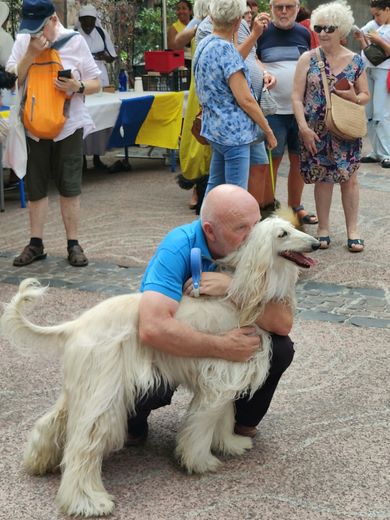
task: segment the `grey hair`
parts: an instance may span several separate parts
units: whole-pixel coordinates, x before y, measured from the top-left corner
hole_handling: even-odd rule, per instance
[[[209,12],[209,10],[210,0],[195,0],[193,11],[194,13],[194,17],[199,20],[202,20],[208,16]]]
[[[212,17],[213,25],[217,28],[222,28],[233,25],[238,19],[242,17],[246,9],[246,0],[211,0],[209,8],[211,19]]]
[[[322,4],[313,11],[311,17],[311,29],[320,22],[326,23],[338,27],[341,37],[345,38],[350,33],[354,23],[354,19],[351,7],[344,0],[338,0],[333,2]]]

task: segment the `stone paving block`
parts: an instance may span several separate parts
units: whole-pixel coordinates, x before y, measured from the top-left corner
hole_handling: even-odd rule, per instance
[[[346,319],[345,316],[340,315],[331,313],[312,310],[304,310],[299,312],[298,316],[307,320],[323,321],[335,323],[344,323]]]
[[[354,316],[346,321],[346,323],[349,323],[358,327],[369,328],[390,328],[390,320],[377,319],[375,318]]]

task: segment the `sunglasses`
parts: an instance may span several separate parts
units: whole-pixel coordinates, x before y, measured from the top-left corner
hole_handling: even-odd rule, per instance
[[[291,12],[297,8],[297,4],[283,4],[275,5],[271,4],[271,6],[274,10],[279,12],[283,12],[284,9]]]
[[[323,31],[327,34],[332,33],[334,33],[337,28],[338,28],[337,26],[329,25],[314,25],[313,29],[314,29],[315,32],[319,34]]]

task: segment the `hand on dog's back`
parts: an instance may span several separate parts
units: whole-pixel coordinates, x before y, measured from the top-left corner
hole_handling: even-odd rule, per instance
[[[254,334],[257,332],[255,327],[244,327],[242,328],[234,329],[219,337],[221,341],[221,349],[219,357],[227,361],[244,362],[249,360],[256,352],[260,347],[261,340],[259,336]]]

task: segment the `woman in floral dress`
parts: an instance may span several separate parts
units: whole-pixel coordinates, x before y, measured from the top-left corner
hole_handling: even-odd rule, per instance
[[[305,183],[315,183],[314,191],[318,218],[318,236],[323,250],[330,246],[329,219],[334,183],[340,184],[347,231],[347,247],[350,252],[361,252],[364,248],[364,242],[360,237],[358,231],[359,188],[357,176],[361,155],[361,139],[347,141],[330,134],[325,125],[326,100],[322,80],[315,49],[302,55],[297,65],[292,99],[294,111],[300,131],[301,147],[300,151],[301,171]],[[358,104],[365,105],[369,99],[367,80],[361,57],[343,46],[341,42],[350,32],[354,21],[351,9],[345,2],[337,1],[322,5],[313,11],[311,19],[311,27],[319,35],[321,57],[324,63],[330,90],[343,98]],[[339,89],[335,87],[341,79],[344,84]]]

